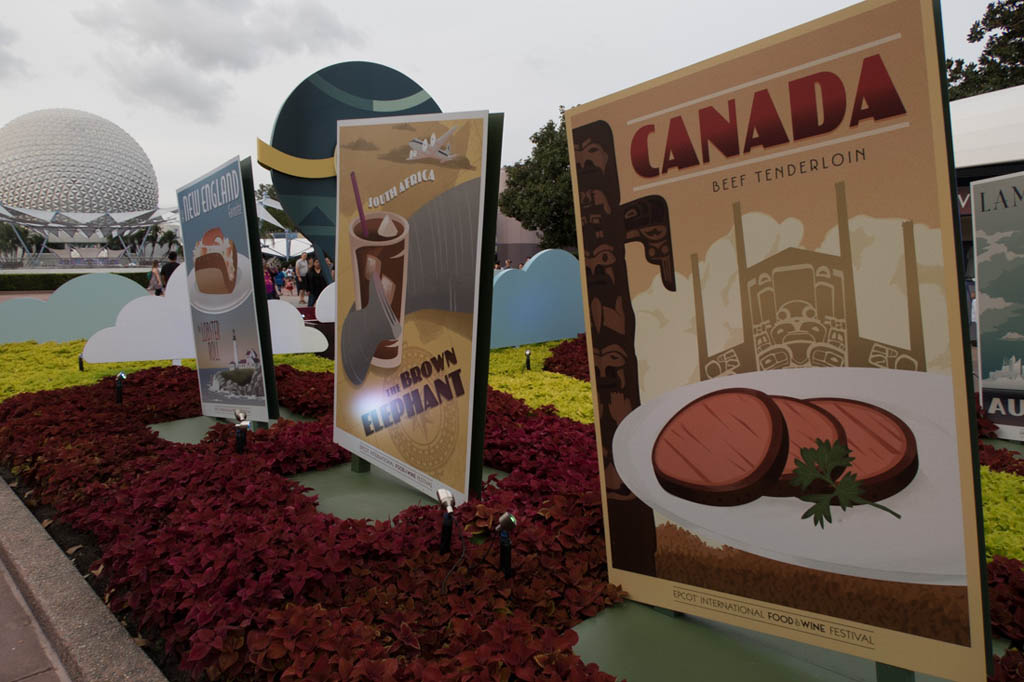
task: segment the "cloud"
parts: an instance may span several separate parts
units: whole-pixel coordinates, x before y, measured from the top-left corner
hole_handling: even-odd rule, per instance
[[[378,150],[377,145],[372,142],[368,141],[363,138],[357,138],[359,139],[347,144],[341,146],[344,148],[359,151],[373,151]]]
[[[1000,337],[1002,340],[1019,341],[1024,340],[1024,335],[1016,332],[1009,332]]]
[[[997,256],[1002,255],[1008,260],[1013,260],[1023,256],[1014,252],[1009,249],[1008,245],[1003,242],[1015,235],[1013,232],[1003,232],[988,234],[977,232],[976,237],[975,250],[976,248],[975,262],[978,264],[993,260]]]
[[[109,71],[116,93],[127,101],[151,102],[172,111],[185,113],[195,120],[218,121],[225,103],[225,93],[230,92],[229,79],[217,75],[183,70],[179,64],[161,57],[141,55],[138,59],[125,61],[112,55],[99,57],[100,63]]]
[[[906,274],[901,220],[897,218],[877,218],[865,215],[857,215],[850,218],[850,233],[859,329],[862,337],[907,348],[910,336],[907,303]],[[920,223],[914,223],[914,231],[923,325],[925,358],[928,370],[950,370],[949,336],[941,237],[940,231]],[[826,235],[821,250],[838,255],[838,227],[833,227]]]
[[[0,303],[0,344],[34,340],[39,342],[52,341],[62,342],[77,339],[88,338],[98,330],[113,323],[122,307],[134,299],[147,296],[146,290],[134,281],[118,275],[103,273],[94,273],[77,277],[60,286],[46,301],[28,298],[19,298]]]
[[[327,349],[329,343],[323,333],[316,329],[306,326],[302,316],[292,304],[278,300],[269,300],[268,307],[272,337],[273,353],[312,353],[321,352]]]
[[[979,309],[988,310],[996,310],[1006,308],[1014,305],[1015,304],[1000,297],[992,297],[983,292],[979,292],[978,296],[979,304]]]
[[[115,324],[99,330],[88,339],[83,353],[84,359],[91,363],[178,359],[196,357],[186,286],[185,267],[178,267],[170,278],[164,297],[148,296],[131,301],[117,313]]]
[[[186,69],[210,69],[237,73],[251,71],[284,55],[305,53],[334,52],[343,44],[360,45],[363,41],[362,33],[341,23],[338,14],[320,0],[297,0],[284,7],[277,3],[242,0],[212,3],[195,0],[173,3],[157,0],[113,0],[74,12],[73,16],[83,25],[98,32],[132,52],[162,52],[180,62]]]
[[[522,270],[512,269],[498,271],[494,274],[491,333],[491,348],[500,348],[574,337],[584,331],[582,300],[578,260],[567,252],[560,250],[545,250],[532,257]],[[333,282],[319,296],[315,305],[317,319],[321,322],[336,322],[336,290]]]
[[[635,295],[636,345],[642,402],[647,402],[678,386],[699,381],[699,375],[692,279],[676,272],[676,292],[666,291],[658,278],[654,278],[649,288]],[[904,346],[909,344],[905,274],[901,221],[858,215],[850,219],[852,251],[860,330],[865,337]],[[739,298],[738,271],[734,236],[731,231],[711,245],[700,265],[701,289],[705,307],[709,353],[717,353],[743,341]],[[951,367],[940,232],[918,223],[914,227],[925,342],[925,355],[929,370],[947,370]],[[804,225],[792,217],[780,222],[763,213],[748,213],[743,216],[747,263],[752,265],[789,247],[802,248]],[[819,251],[838,256],[838,232],[835,226],[827,233]]]
[[[637,350],[641,400],[646,402],[677,386],[699,381],[698,354],[692,279],[677,272],[675,292],[665,290],[659,278],[654,278],[649,288],[634,297],[634,309],[637,329],[635,345]],[[701,289],[706,313],[706,329],[709,353],[716,353],[741,343],[743,339],[737,259],[734,233],[731,229],[728,234],[712,244],[700,264]],[[748,264],[756,263],[787,248],[799,246],[805,231],[802,222],[794,218],[777,221],[769,215],[757,211],[743,215],[746,260]],[[674,362],[666,363],[663,358],[675,358]]]
[[[323,290],[317,298],[315,306],[315,313],[316,317],[319,322],[330,323],[336,322],[336,286],[333,281]]]
[[[579,261],[566,251],[553,249],[543,251],[532,257],[522,270],[512,269],[499,271],[494,277],[491,334],[491,349],[574,337],[584,331]]]
[[[89,338],[83,354],[86,361],[91,363],[195,358],[196,354],[184,267],[178,267],[170,279],[165,297],[146,296],[130,301],[117,313],[115,325],[100,329]],[[306,328],[298,311],[288,303],[281,301],[268,301],[273,349],[275,353],[292,353],[317,352],[327,349],[327,340],[318,330]]]
[[[144,99],[185,111],[198,120],[208,119],[217,120],[223,98],[230,95],[232,76],[254,71],[283,57],[301,54],[333,53],[342,45],[358,46],[364,43],[362,32],[342,23],[337,12],[321,0],[297,0],[283,9],[280,5],[266,1],[240,0],[212,3],[195,0],[173,3],[156,0],[108,0],[71,14],[84,27],[104,36],[104,53],[98,60],[108,71],[119,94],[129,99]]]
[[[500,348],[574,337],[584,331],[581,287],[579,277],[579,262],[573,255],[561,250],[545,250],[532,257],[522,269],[501,270],[494,274],[491,333],[491,348]],[[315,305],[317,319],[321,322],[336,322],[336,288],[333,282],[319,296]]]
[[[0,24],[0,81],[26,73],[26,62],[15,54],[12,47],[17,38],[17,33],[6,26]]]

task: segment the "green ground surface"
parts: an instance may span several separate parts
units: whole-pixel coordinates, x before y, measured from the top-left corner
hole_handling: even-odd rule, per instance
[[[598,663],[603,671],[634,682],[662,682],[676,679],[775,682],[831,682],[835,681],[882,682],[884,678],[876,675],[876,664],[872,661],[733,627],[694,617],[678,615],[633,602],[625,603],[605,610],[574,628],[581,638],[573,650],[585,661]],[[918,673],[915,678],[918,682],[932,682],[942,679]]]

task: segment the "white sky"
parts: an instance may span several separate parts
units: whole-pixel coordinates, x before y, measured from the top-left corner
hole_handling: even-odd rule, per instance
[[[151,157],[160,186],[160,206],[175,206],[175,189],[234,156],[254,156],[257,136],[269,142],[279,107],[305,77],[330,64],[346,61],[375,61],[399,70],[420,84],[445,111],[486,110],[506,113],[502,161],[508,165],[530,154],[529,136],[557,113],[559,105],[574,106],[667,73],[850,5],[848,0],[729,0],[709,3],[680,0],[629,0],[620,3],[519,0],[503,3],[457,0],[432,6],[417,2],[331,2],[327,0],[52,0],[11,3],[0,16],[0,125],[34,110],[57,107],[81,109],[108,118],[131,134]],[[982,16],[988,0],[946,0],[943,9],[946,55],[975,60],[982,47],[965,42],[970,23]],[[269,173],[254,164],[257,183],[269,181]]]

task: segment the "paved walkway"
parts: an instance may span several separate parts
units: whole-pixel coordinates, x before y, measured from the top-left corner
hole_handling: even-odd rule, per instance
[[[0,682],[77,682],[81,680],[156,680],[163,679],[147,660],[131,661],[137,657],[145,658],[122,630],[120,635],[103,632],[104,628],[75,628],[74,623],[65,623],[59,612],[66,609],[38,595],[60,592],[42,581],[34,585],[40,565],[24,564],[40,557],[16,556],[19,548],[33,554],[24,541],[24,534],[32,535],[35,542],[52,545],[47,562],[65,562],[60,581],[85,590],[96,608],[103,612],[94,617],[106,618],[108,629],[121,630],[114,619],[72,568],[62,553],[5,484],[0,483],[0,553]],[[121,666],[106,667],[82,662],[82,658],[90,659],[90,653],[81,650],[95,648],[102,651],[115,650],[114,658],[127,658]],[[34,291],[30,292],[0,292],[0,301],[27,297],[46,300],[52,292]],[[70,667],[77,672],[70,675],[61,660],[58,649],[73,657]],[[282,300],[299,307],[298,296],[281,296]],[[134,649],[134,656],[115,653],[120,646]],[[69,637],[64,630],[79,629],[77,638]],[[51,630],[57,644],[52,644],[47,632]],[[23,580],[14,580],[14,572],[22,576]],[[18,583],[30,581],[20,588]]]
[[[4,291],[0,293],[0,302],[7,300],[21,298],[32,298],[45,301],[49,298],[52,293],[51,291],[28,291],[18,292]]]
[[[21,593],[0,553],[0,682],[70,682],[70,678]],[[0,301],[26,297],[47,300],[52,292],[46,291],[0,292]]]
[[[78,573],[70,561],[6,483],[0,480],[0,682],[167,682],[165,678]]]
[[[12,578],[5,564],[0,559],[0,682],[70,682],[70,678],[40,627],[35,617]]]

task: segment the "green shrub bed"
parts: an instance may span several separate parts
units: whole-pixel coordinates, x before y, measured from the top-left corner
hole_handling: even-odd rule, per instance
[[[83,363],[84,372],[79,370],[78,359],[85,346],[84,339],[62,343],[52,342],[38,343],[33,341],[0,345],[0,402],[19,393],[93,384],[105,377],[114,376],[120,372],[131,373],[145,368],[171,366],[171,361],[126,362],[118,363]],[[333,372],[333,362],[312,354],[281,354],[274,356],[275,364],[286,364],[301,371]],[[192,359],[185,359],[182,365],[194,369],[196,362]]]
[[[26,292],[31,291],[54,291],[63,284],[85,273],[23,273],[9,272],[0,274],[0,291]],[[134,281],[144,287],[148,284],[148,272],[119,272],[115,271],[111,274],[125,277]]]

